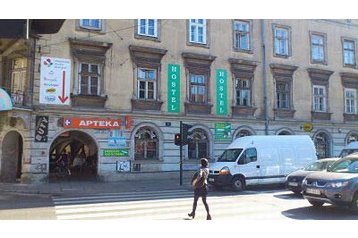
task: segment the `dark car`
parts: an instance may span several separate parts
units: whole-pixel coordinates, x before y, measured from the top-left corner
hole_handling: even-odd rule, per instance
[[[340,158],[325,158],[327,159],[322,159],[318,160],[313,163],[310,164],[304,168],[293,172],[286,177],[286,188],[292,191],[297,194],[300,194],[302,191],[302,182],[304,178],[308,175],[313,172],[320,171],[324,171],[336,161]]]
[[[306,199],[314,206],[321,206],[325,203],[328,203],[340,206],[344,206],[348,207],[358,214],[358,153],[354,153],[338,160],[325,172],[315,172],[307,175],[302,184],[302,193],[305,199]]]

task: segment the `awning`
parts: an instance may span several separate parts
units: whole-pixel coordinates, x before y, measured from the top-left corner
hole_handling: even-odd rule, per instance
[[[9,95],[8,94],[4,89],[0,88],[0,111],[5,111],[12,110],[13,104],[12,106],[12,101]]]
[[[17,39],[24,38],[26,37],[27,25],[26,26],[27,20],[25,19],[0,19],[0,38],[4,38]],[[62,26],[65,20],[63,19],[29,19],[29,26],[30,34],[53,34],[58,32]]]

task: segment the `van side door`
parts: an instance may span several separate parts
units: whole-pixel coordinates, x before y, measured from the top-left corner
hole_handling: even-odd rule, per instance
[[[241,155],[237,162],[235,166],[236,170],[236,174],[241,174],[245,176],[246,182],[247,185],[256,184],[258,183],[260,174],[260,169],[258,165],[257,156],[257,152],[256,148],[247,148]]]

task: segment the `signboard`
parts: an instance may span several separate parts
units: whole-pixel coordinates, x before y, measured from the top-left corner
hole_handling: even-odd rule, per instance
[[[12,101],[10,97],[6,91],[4,89],[0,88],[0,111],[3,111],[12,110],[13,104],[12,106]]]
[[[130,161],[131,162],[130,160],[125,160],[127,161],[118,161],[116,164],[116,170],[119,172],[130,172],[131,165]]]
[[[41,57],[40,88],[40,103],[43,104],[70,105],[70,101],[69,97],[70,95],[71,73],[71,62],[69,59],[65,59],[48,57]]]
[[[108,143],[108,147],[113,148],[123,148],[127,147],[126,139],[123,134],[123,130],[111,130],[109,134]]]
[[[172,112],[179,113],[180,111],[180,65],[174,64],[169,64],[168,67],[168,91],[167,96],[168,94],[168,101],[167,99],[168,105],[168,112]]]
[[[103,149],[103,156],[106,157],[127,157],[129,156],[129,152],[128,149]]]
[[[47,142],[48,140],[48,131],[49,117],[47,116],[36,116],[36,120],[35,137],[35,142]]]
[[[303,130],[306,132],[311,132],[313,130],[313,126],[312,123],[304,123],[303,126]]]
[[[66,128],[72,128],[93,129],[120,129],[121,127],[121,121],[118,119],[97,118],[63,118],[63,127]]]
[[[227,71],[223,69],[217,69],[216,72],[216,111],[217,115],[226,115],[228,114],[227,91]]]
[[[231,124],[229,123],[215,123],[215,139],[218,140],[231,140]]]

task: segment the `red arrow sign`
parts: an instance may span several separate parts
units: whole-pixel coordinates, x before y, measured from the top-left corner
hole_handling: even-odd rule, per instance
[[[62,95],[57,97],[59,98],[59,100],[63,103],[65,103],[67,101],[68,97],[67,95],[65,98],[65,71],[63,71],[62,84],[63,82],[62,89]]]

